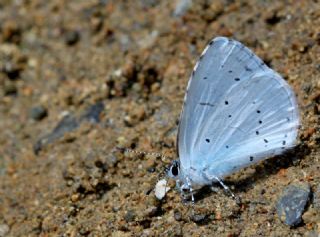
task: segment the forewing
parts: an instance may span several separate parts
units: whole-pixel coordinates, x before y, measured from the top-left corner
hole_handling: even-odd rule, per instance
[[[298,117],[297,106],[294,95],[287,83],[275,72],[268,67],[250,50],[237,41],[219,37],[210,42],[204,51],[194,69],[188,85],[183,110],[180,117],[178,140],[178,146],[180,161],[183,168],[188,169],[192,167],[198,169],[207,169],[219,176],[223,176],[240,168],[274,154],[278,154],[294,144],[297,135]]]

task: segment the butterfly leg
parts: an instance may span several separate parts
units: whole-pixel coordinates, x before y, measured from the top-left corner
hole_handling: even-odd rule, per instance
[[[195,202],[195,201],[193,193],[193,189],[190,181],[188,177],[186,178],[188,187],[191,194],[191,199],[193,205]]]
[[[215,176],[214,175],[214,179],[216,179],[225,190],[235,199],[236,199],[236,196],[234,194],[227,185],[224,184],[222,180]]]
[[[214,175],[210,175],[206,174],[205,175],[208,180],[214,180],[218,181],[221,186],[236,200],[237,200],[237,198],[227,185],[225,185],[221,179]]]

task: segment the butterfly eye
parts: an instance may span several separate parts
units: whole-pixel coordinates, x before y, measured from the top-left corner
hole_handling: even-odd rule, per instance
[[[179,174],[179,170],[177,165],[173,165],[171,169],[171,172],[173,176],[177,176]]]
[[[175,161],[177,160],[173,161],[173,162],[168,173],[169,176],[173,178],[177,177],[179,174],[179,161]]]

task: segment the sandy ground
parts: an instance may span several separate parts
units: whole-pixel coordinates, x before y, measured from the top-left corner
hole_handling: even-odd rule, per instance
[[[214,236],[318,236],[320,232],[320,165],[319,161],[320,127],[320,3],[316,1],[265,1],[201,0],[179,8],[175,1],[145,0],[124,1],[94,0],[78,1],[2,0],[0,4],[0,191],[0,236]],[[176,157],[175,144],[178,121],[187,82],[193,66],[205,45],[213,38],[220,35],[236,38],[249,47],[287,80],[297,94],[302,123],[297,147],[287,154],[270,159],[235,174],[226,182],[243,202],[239,205],[219,188],[217,193],[204,190],[194,206],[182,202],[179,194],[174,188],[174,182],[170,181],[171,188],[163,202],[157,201],[152,190],[163,170]],[[287,186],[296,183],[310,184],[312,194],[299,226],[290,227],[282,223],[276,212],[276,205],[280,195]],[[116,146],[165,154],[165,158],[121,152]]]

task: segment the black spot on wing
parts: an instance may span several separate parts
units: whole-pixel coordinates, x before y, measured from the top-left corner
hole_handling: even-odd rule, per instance
[[[214,104],[212,104],[208,102],[200,102],[199,104],[203,106],[207,106],[214,107]]]
[[[252,72],[253,70],[247,66],[245,66],[245,70],[248,72]]]

